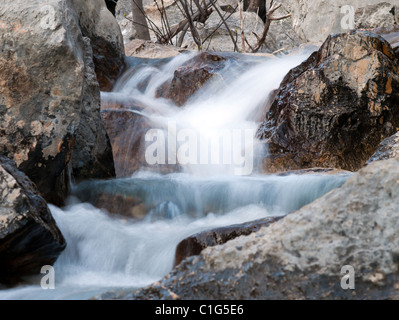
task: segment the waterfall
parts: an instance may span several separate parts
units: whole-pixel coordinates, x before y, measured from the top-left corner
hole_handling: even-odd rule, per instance
[[[172,77],[177,68],[194,57],[196,53],[187,53],[168,60],[132,60],[130,70],[123,75],[111,93],[102,93],[102,101],[128,105],[132,102],[143,107],[140,111],[130,110],[147,119],[149,123],[166,137],[165,146],[167,150],[165,162],[175,155],[175,160],[181,164],[182,171],[162,175],[155,170],[141,170],[130,176],[104,181],[87,181],[73,187],[73,197],[65,208],[50,206],[51,211],[68,244],[54,266],[56,281],[56,290],[41,290],[39,277],[31,280],[28,284],[8,290],[0,290],[0,299],[85,299],[109,289],[140,288],[160,279],[172,269],[176,245],[186,237],[205,230],[290,213],[313,201],[333,189],[341,186],[348,179],[348,174],[264,175],[257,171],[253,161],[251,171],[237,173],[237,169],[245,168],[245,161],[252,161],[258,157],[262,158],[264,149],[255,138],[254,132],[265,112],[264,108],[270,93],[277,88],[288,71],[303,61],[307,56],[292,56],[274,59],[241,55],[229,60],[219,74],[180,107],[165,99],[156,97],[157,88]],[[91,205],[102,194],[115,194],[139,199],[144,216],[140,219],[130,219],[120,215],[112,215]],[[181,129],[196,133],[198,146],[204,145],[203,141],[217,141],[230,132],[231,142],[207,149],[208,154],[200,159],[204,148],[199,147],[195,157],[183,164],[178,156],[179,148],[185,143],[177,138]],[[247,130],[251,135],[234,134],[235,130]],[[250,148],[253,159],[242,157]],[[223,162],[222,154],[230,156],[230,161]],[[213,158],[222,162],[212,161],[213,151],[220,156]]]

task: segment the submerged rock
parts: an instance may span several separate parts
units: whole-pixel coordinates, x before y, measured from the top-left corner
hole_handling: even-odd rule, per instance
[[[377,36],[368,32],[351,32],[353,33],[333,35],[328,38],[319,51],[312,54],[310,58],[299,66],[291,70],[284,79],[270,108],[265,120],[258,133],[268,144],[270,156],[264,163],[265,170],[273,172],[314,167],[330,167],[354,171],[362,167],[369,158],[376,150],[381,140],[395,133],[399,125],[399,67],[393,51],[388,42]]]
[[[321,198],[279,221],[248,236],[240,237],[220,246],[210,247],[202,251],[200,256],[188,258],[159,283],[135,292],[128,291],[106,294],[96,298],[141,299],[171,299],[170,291],[182,299],[394,299],[398,297],[398,278],[397,268],[399,241],[398,233],[399,219],[399,158],[373,163],[352,176],[343,187],[332,191]],[[344,290],[341,286],[341,268],[346,265],[353,266],[355,290]]]
[[[7,284],[11,284],[19,281],[22,277],[34,274],[39,275],[43,265],[52,265],[65,247],[66,243],[51,214],[44,199],[38,196],[36,186],[21,172],[15,167],[15,163],[0,155],[0,283]]]
[[[178,245],[176,249],[175,262],[175,266],[179,265],[184,260],[189,257],[200,254],[205,248],[223,244],[238,237],[248,235],[259,230],[260,228],[268,226],[281,219],[283,217],[270,217],[250,222],[224,227],[202,232],[191,236],[181,241]]]
[[[2,37],[0,41],[0,127],[0,153],[4,154],[15,161],[17,165],[37,186],[41,195],[49,202],[61,205],[68,190],[70,169],[75,179],[86,178],[100,178],[113,176],[113,164],[111,150],[105,131],[100,121],[99,89],[93,70],[91,47],[95,48],[107,43],[104,38],[98,38],[96,34],[106,27],[96,19],[97,25],[90,24],[85,7],[93,9],[94,0],[88,1],[68,1],[52,0],[45,3],[36,0],[28,2],[17,0],[0,5],[0,33]],[[100,1],[95,10],[104,11],[112,17],[111,13],[106,9],[104,1]],[[88,26],[93,27],[92,33],[87,32],[92,43],[83,37],[86,33],[81,30]]]

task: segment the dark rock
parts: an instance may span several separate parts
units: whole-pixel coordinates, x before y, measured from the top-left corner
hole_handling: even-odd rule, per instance
[[[202,252],[202,250],[208,247],[224,244],[226,242],[241,236],[248,235],[259,230],[262,227],[268,226],[282,218],[283,217],[272,217],[240,224],[224,227],[202,232],[191,236],[181,241],[176,248],[175,266],[179,265],[182,261],[191,256],[198,255]]]
[[[0,283],[7,284],[12,284],[21,280],[21,277],[28,276],[34,274],[40,274],[41,267],[45,265],[52,265],[65,247],[66,243],[51,214],[44,199],[38,196],[36,186],[21,172],[16,168],[15,163],[0,155]]]
[[[346,34],[330,35],[318,52],[313,53],[310,58],[299,66],[291,70],[282,83],[263,124],[257,133],[268,143],[270,156],[264,163],[265,170],[273,172],[314,167],[328,167],[353,171],[361,168],[377,148],[382,139],[395,133],[399,125],[399,68],[393,51],[388,42],[377,36],[368,32],[354,32]]]
[[[217,71],[221,70],[225,65],[226,58],[211,52],[202,52],[202,53],[189,60],[175,71],[173,79],[169,82],[164,83],[157,91],[157,97],[163,97],[172,100],[176,105],[181,106],[199,89],[217,73]]]

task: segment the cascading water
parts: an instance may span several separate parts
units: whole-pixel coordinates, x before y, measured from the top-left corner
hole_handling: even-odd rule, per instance
[[[107,290],[118,288],[139,288],[160,279],[172,269],[176,246],[183,239],[192,234],[217,227],[241,223],[270,216],[283,215],[296,210],[344,183],[349,176],[344,174],[335,175],[319,174],[277,176],[256,174],[241,176],[235,174],[238,165],[242,167],[244,161],[249,159],[242,158],[247,149],[251,149],[256,160],[259,149],[253,134],[265,112],[264,107],[270,92],[278,87],[286,73],[304,60],[307,56],[296,56],[277,59],[236,56],[228,62],[215,78],[201,89],[182,107],[178,107],[169,101],[155,97],[157,88],[172,77],[175,70],[196,54],[190,53],[181,55],[168,61],[132,60],[131,68],[120,80],[112,93],[102,93],[102,100],[110,102],[122,102],[126,104],[133,99],[144,107],[139,113],[151,123],[151,127],[163,130],[168,139],[176,139],[180,129],[191,129],[199,138],[198,142],[218,140],[223,134],[237,130],[252,130],[252,136],[244,142],[242,136],[234,136],[228,145],[217,145],[218,155],[227,154],[231,156],[229,163],[193,161],[182,166],[183,171],[163,175],[158,172],[139,171],[132,176],[105,181],[88,181],[74,187],[74,194],[81,199],[72,198],[69,206],[62,209],[52,206],[50,208],[59,227],[67,240],[68,246],[54,265],[56,276],[56,290],[41,290],[39,278],[31,280],[31,284],[0,291],[0,299],[84,299]],[[133,220],[117,215],[111,215],[89,204],[104,193],[139,198],[145,218]],[[179,143],[168,144],[168,159],[174,154],[178,161]],[[170,130],[170,123],[176,124],[175,130]],[[241,163],[232,161],[241,156]],[[208,160],[212,157],[212,149],[208,149],[210,154]]]

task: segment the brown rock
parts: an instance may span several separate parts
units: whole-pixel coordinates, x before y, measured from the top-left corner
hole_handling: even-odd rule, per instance
[[[172,100],[176,105],[181,106],[199,89],[208,81],[215,76],[216,72],[224,67],[226,59],[222,56],[209,52],[202,52],[201,54],[197,55],[175,71],[173,79],[169,82],[164,83],[157,91],[157,97],[163,97]]]
[[[310,58],[299,66],[291,70],[282,83],[263,124],[259,130],[259,136],[269,144],[270,158],[265,161],[264,168],[269,172],[316,167],[328,167],[353,171],[361,168],[377,148],[382,139],[393,134],[399,126],[399,68],[393,51],[388,42],[377,36],[368,32],[351,32],[353,33],[333,35],[328,38],[319,51],[314,53]]]

